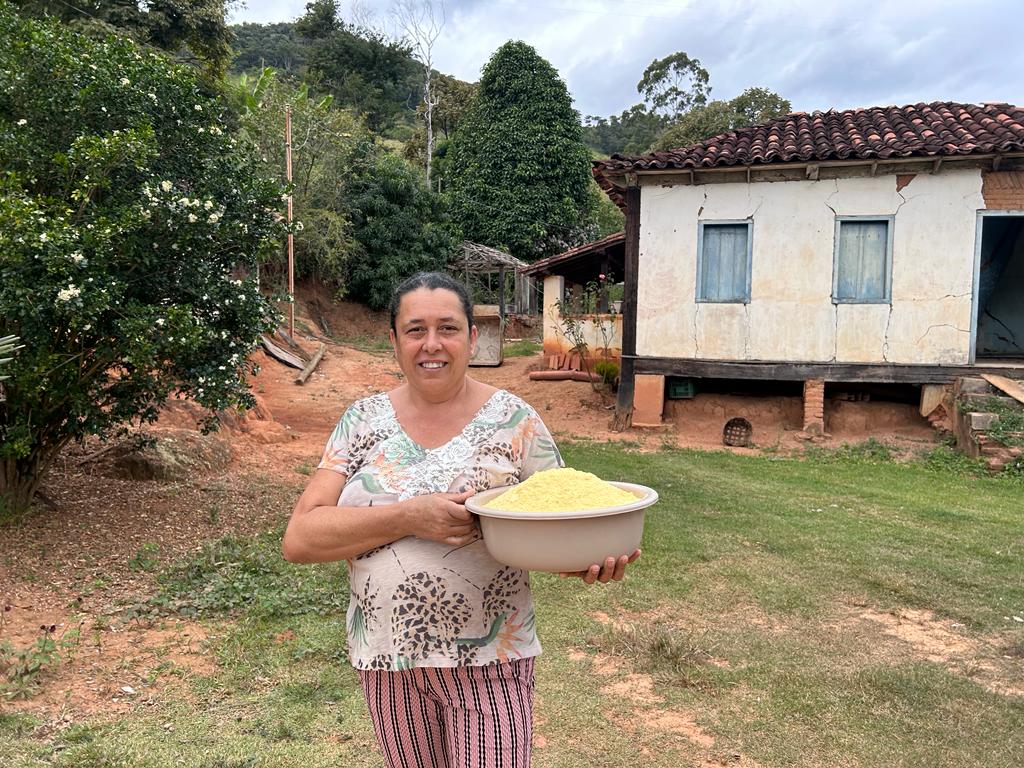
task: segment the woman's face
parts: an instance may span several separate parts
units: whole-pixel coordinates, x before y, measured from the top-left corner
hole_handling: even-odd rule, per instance
[[[399,365],[410,386],[421,394],[436,399],[445,399],[455,393],[464,383],[469,361],[477,340],[477,327],[468,328],[468,321],[458,294],[446,289],[431,289],[423,287],[406,293],[401,299],[391,339]]]

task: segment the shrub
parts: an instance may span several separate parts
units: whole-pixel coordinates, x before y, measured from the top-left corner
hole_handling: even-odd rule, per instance
[[[274,326],[272,311],[249,271],[282,233],[280,187],[251,173],[243,149],[229,133],[220,104],[199,89],[194,73],[115,35],[93,40],[53,22],[23,20],[6,4],[0,4],[0,285],[0,335],[17,334],[26,347],[5,367],[7,400],[0,404],[0,519],[25,512],[45,472],[62,445],[90,434],[104,436],[136,422],[154,421],[159,405],[174,392],[189,396],[212,411],[207,426],[215,425],[214,410],[252,403],[245,380],[248,355],[261,331]]]

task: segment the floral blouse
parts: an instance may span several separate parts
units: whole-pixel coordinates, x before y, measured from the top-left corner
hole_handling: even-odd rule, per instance
[[[482,539],[458,548],[410,536],[366,552],[348,561],[351,594],[347,617],[349,656],[356,669],[397,670],[421,666],[444,667],[473,666],[539,655],[541,648],[534,629],[534,612],[527,572],[499,564],[489,555]],[[504,390],[496,391],[460,433],[441,447],[425,450],[403,432],[386,392],[360,400],[346,410],[328,442],[320,466],[348,476],[337,504],[348,507],[388,504],[425,494],[485,489],[516,484],[538,470],[564,465],[557,448],[537,412],[521,399]]]

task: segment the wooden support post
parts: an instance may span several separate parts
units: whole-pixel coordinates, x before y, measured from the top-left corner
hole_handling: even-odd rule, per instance
[[[634,360],[636,353],[637,283],[638,276],[641,190],[639,186],[630,186],[625,190],[626,206],[625,228],[624,283],[624,295],[622,311],[622,348],[620,378],[613,428],[620,431],[629,427],[631,420],[634,395]]]

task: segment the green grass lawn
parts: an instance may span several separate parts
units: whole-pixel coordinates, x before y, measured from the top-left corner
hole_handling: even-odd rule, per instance
[[[623,583],[591,586],[545,574],[532,576],[544,654],[538,666],[538,734],[544,738],[533,763],[540,767],[607,766],[1007,766],[1024,764],[1024,624],[1024,548],[1024,483],[1012,477],[974,477],[943,463],[872,461],[873,451],[799,459],[669,450],[655,453],[625,452],[620,446],[563,445],[568,464],[610,479],[626,479],[658,488],[662,501],[648,512],[642,555]],[[78,724],[68,729],[41,729],[11,701],[0,716],[0,765],[93,768],[181,765],[193,768],[380,766],[355,675],[344,661],[344,569],[339,565],[300,567],[280,562],[276,534],[249,541],[222,541],[163,576],[163,592],[145,607],[198,616],[211,633],[216,673],[186,676],[183,686],[163,690],[160,704],[111,721]]]

